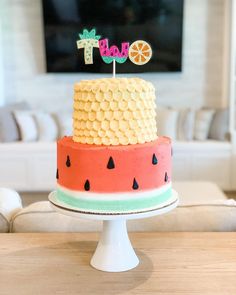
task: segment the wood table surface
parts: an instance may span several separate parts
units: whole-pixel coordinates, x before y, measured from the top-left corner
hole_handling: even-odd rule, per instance
[[[222,295],[227,294],[236,295],[236,233],[147,233],[129,233],[130,238],[140,260],[139,266],[132,270],[121,273],[111,273],[103,272],[93,269],[89,263],[96,246],[99,237],[97,233],[44,233],[10,234],[0,234],[0,294],[46,295],[51,294],[124,294],[162,294],[166,295],[185,294],[218,294]]]

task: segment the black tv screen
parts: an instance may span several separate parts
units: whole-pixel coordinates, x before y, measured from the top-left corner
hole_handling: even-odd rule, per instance
[[[110,73],[112,65],[104,63],[97,48],[93,49],[93,64],[85,65],[84,60],[84,49],[77,49],[76,41],[80,39],[78,35],[85,27],[89,31],[95,28],[98,35],[109,40],[109,46],[116,45],[120,48],[122,42],[128,41],[130,44],[137,40],[145,40],[151,45],[153,53],[151,60],[143,66],[137,66],[128,59],[124,64],[117,64],[116,69],[117,73],[158,72],[176,72],[181,71],[182,63],[182,39],[183,17],[183,0],[42,0],[43,8],[43,16],[45,40],[46,62],[48,72],[75,72]]]

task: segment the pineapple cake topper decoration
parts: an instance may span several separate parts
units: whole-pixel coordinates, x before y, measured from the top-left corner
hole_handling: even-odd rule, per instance
[[[101,35],[96,35],[96,31],[94,28],[90,31],[84,28],[83,33],[79,34],[80,40],[77,41],[77,49],[84,49],[84,60],[85,64],[93,64],[93,48],[99,48],[100,55],[103,61],[108,64],[113,63],[113,77],[115,77],[115,68],[116,62],[121,64],[125,62],[129,58],[131,62],[137,65],[143,65],[147,63],[151,59],[152,55],[152,51],[151,47],[147,42],[143,40],[139,40],[135,41],[129,46],[129,42],[121,42],[121,50],[115,45],[109,46],[109,41],[107,38],[101,39]]]

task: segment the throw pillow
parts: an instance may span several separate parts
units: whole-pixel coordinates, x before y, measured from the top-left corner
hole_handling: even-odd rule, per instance
[[[30,111],[15,111],[13,112],[18,126],[20,131],[20,136],[22,141],[27,142],[36,141],[38,137],[38,133],[35,118],[34,120],[33,113]]]
[[[195,111],[190,109],[181,109],[180,111],[179,109],[179,114],[177,124],[177,139],[180,140],[187,141],[191,141],[193,138],[194,127],[195,119]]]
[[[0,110],[0,142],[11,142],[18,141],[20,137],[19,134],[18,128],[17,127],[16,122],[13,116],[11,111],[6,107],[1,107]]]
[[[16,103],[8,105],[5,106],[0,108],[0,142],[11,142],[18,141],[20,138],[19,130],[14,117],[12,113],[13,110],[28,109],[28,105],[24,102],[19,102],[21,103]]]
[[[207,139],[208,137],[210,127],[213,116],[215,111],[214,110],[206,109],[201,109],[196,112],[195,120],[194,133],[194,139],[202,141]]]
[[[71,112],[57,112],[59,113],[54,113],[53,116],[57,124],[59,130],[59,134],[58,135],[60,138],[64,136],[70,136],[72,135],[72,131],[73,121]]]
[[[35,119],[38,131],[38,140],[41,141],[55,141],[57,138],[58,134],[58,130],[57,125],[55,121],[51,115],[47,113],[41,112],[34,112],[33,115]]]
[[[209,133],[209,138],[211,139],[223,141],[227,139],[227,135],[229,131],[229,110],[227,109],[219,109],[221,110],[216,110],[216,112],[213,117],[210,128]]]
[[[178,112],[177,110],[170,109],[162,107],[159,106],[157,109],[157,131],[159,136],[167,136],[174,140],[175,139],[176,139],[177,124]]]

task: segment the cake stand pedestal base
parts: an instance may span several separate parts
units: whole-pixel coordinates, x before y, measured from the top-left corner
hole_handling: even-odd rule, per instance
[[[95,268],[103,271],[114,272],[119,272],[126,271],[135,267],[138,265],[139,261],[130,242],[127,231],[126,223],[126,219],[119,219],[115,220],[103,220],[103,229],[101,234],[100,239],[95,252],[91,260],[91,265]]]
[[[103,229],[95,252],[90,262],[93,267],[99,270],[110,272],[120,272],[129,270],[135,267],[140,263],[131,244],[128,236],[126,224],[126,220],[133,219],[140,219],[163,214],[169,212],[177,206],[179,201],[177,192],[172,189],[172,196],[168,202],[161,205],[157,208],[149,211],[136,213],[110,214],[92,213],[80,212],[78,208],[74,208],[61,203],[56,196],[56,191],[49,194],[49,200],[53,209],[65,215],[80,218],[85,218],[95,220],[103,220]]]

